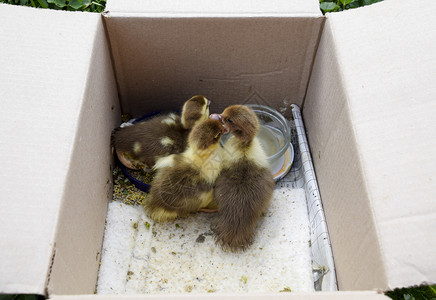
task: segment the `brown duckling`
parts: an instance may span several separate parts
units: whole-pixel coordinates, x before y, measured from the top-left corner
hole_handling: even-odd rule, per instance
[[[180,216],[182,217],[202,209],[217,209],[213,199],[213,186],[220,171],[222,159],[221,154],[222,149],[219,144],[220,139],[224,129],[220,121],[210,119],[203,121],[196,125],[190,133],[188,139],[188,147],[182,154],[175,154],[158,159],[155,166],[156,173],[152,182],[149,197],[145,200],[144,207],[150,218],[158,222],[172,220]]]
[[[224,159],[221,172],[216,182],[214,192],[215,200],[219,208],[214,227],[216,241],[224,248],[232,251],[245,250],[252,244],[255,234],[255,230],[262,214],[267,208],[273,194],[274,184],[273,176],[269,168],[266,154],[256,136],[259,126],[258,120],[254,112],[246,106],[240,105],[234,105],[225,109],[221,115],[211,115],[214,120],[218,118],[233,136],[229,138],[224,147],[226,155]]]
[[[171,113],[155,117],[149,120],[137,123],[121,128],[116,128],[112,133],[112,144],[121,163],[125,166],[131,169],[151,169],[154,165],[157,158],[171,154],[181,153],[185,150],[187,138],[190,131],[198,122],[208,119],[210,101],[201,95],[197,95],[185,102],[182,109],[181,117],[175,113]]]

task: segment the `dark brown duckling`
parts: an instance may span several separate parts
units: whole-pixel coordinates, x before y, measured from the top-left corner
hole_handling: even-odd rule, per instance
[[[121,128],[116,128],[112,133],[112,144],[121,163],[125,166],[131,169],[151,169],[154,165],[157,158],[177,153],[181,153],[185,150],[187,143],[187,138],[190,131],[197,123],[207,119],[209,115],[209,103],[211,102],[201,95],[197,95],[185,102],[182,109],[181,117],[175,113],[171,113],[153,118],[149,120]]]
[[[252,244],[255,234],[255,230],[263,212],[267,209],[273,194],[274,184],[273,176],[269,168],[267,157],[256,136],[259,126],[258,120],[254,112],[245,106],[239,105],[227,107],[221,115],[212,115],[212,118],[219,118],[232,135],[226,143],[224,153],[226,153],[220,175],[217,179],[214,191],[215,200],[219,208],[214,227],[216,241],[224,248],[232,251],[245,250]]]
[[[189,213],[196,212],[201,209],[217,209],[213,199],[213,186],[220,171],[222,159],[221,160],[222,150],[219,144],[220,139],[224,129],[220,121],[214,120],[205,120],[196,125],[189,135],[188,142],[188,147],[182,154],[174,154],[157,160],[155,167],[156,173],[151,185],[150,195],[145,201],[144,208],[150,218],[157,222],[168,221],[188,215]]]

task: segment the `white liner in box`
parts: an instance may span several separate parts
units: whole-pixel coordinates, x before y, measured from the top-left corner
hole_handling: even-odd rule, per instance
[[[295,158],[290,173],[277,184],[271,205],[259,226],[255,242],[245,253],[224,253],[214,242],[210,226],[213,215],[199,214],[164,224],[155,224],[145,214],[141,206],[129,206],[116,201],[109,203],[107,223],[97,290],[98,294],[133,294],[185,293],[274,292],[289,288],[295,291],[311,291],[316,290],[333,291],[337,288],[332,255],[323,211],[299,107],[293,104],[292,109],[294,121],[289,121],[292,132],[292,143],[295,150]]]
[[[304,187],[306,194],[306,198],[311,229],[311,243],[315,289],[323,291],[337,291],[337,284],[334,265],[334,261],[326,222],[319,190],[313,165],[300,108],[296,105],[292,105],[292,112],[296,131],[292,131],[292,142],[294,149],[294,161],[289,175],[281,181],[283,185],[287,185],[293,188]]]

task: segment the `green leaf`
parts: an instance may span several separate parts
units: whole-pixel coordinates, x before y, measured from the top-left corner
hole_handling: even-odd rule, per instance
[[[66,0],[47,0],[48,3],[54,3],[57,7],[62,8],[66,6]]]
[[[0,295],[0,300],[14,300],[18,298],[20,296],[18,295]]]
[[[320,4],[320,6],[321,10],[325,13],[326,12],[331,12],[336,11],[340,8],[339,7],[336,3],[332,2],[324,2]]]
[[[70,0],[69,3],[69,5],[73,8],[77,10],[78,9],[86,7],[91,3],[91,0]]]
[[[22,6],[27,5],[28,5],[28,2],[30,1],[26,0],[20,0],[20,5],[24,5]]]
[[[87,11],[94,12],[98,12],[100,13],[104,11],[105,7],[105,3],[104,1],[100,1],[100,3],[94,1],[93,0],[89,6],[84,9]]]
[[[46,0],[37,0],[38,2],[41,6],[41,7],[46,8],[48,8],[48,4]]]
[[[353,1],[345,6],[345,9],[350,9],[360,7],[360,5],[358,1],[359,0],[353,0]]]
[[[10,294],[8,295],[0,295],[0,300],[38,300],[45,299],[41,296],[32,294]]]
[[[375,3],[382,1],[383,0],[361,0],[359,1],[361,5],[362,6],[369,5]]]
[[[350,3],[354,1],[355,0],[339,0],[343,6],[344,7]]]
[[[93,1],[92,4],[99,6],[104,8],[106,6],[99,3]]]
[[[395,289],[391,291],[387,291],[385,294],[391,298],[401,300],[405,299],[409,300],[418,299],[430,299],[435,298],[436,294],[435,291],[436,285],[429,286],[427,285],[423,285],[421,286],[414,286],[412,287]]]
[[[66,2],[66,0],[55,0],[55,4],[59,7],[63,8],[64,7],[67,5]]]

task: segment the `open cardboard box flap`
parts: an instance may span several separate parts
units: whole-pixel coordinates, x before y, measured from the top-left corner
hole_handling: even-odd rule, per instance
[[[436,20],[427,8],[436,8],[434,1],[423,1],[419,7],[406,0],[396,1],[388,0],[368,7],[328,15],[318,50],[303,111],[313,158],[323,200],[336,266],[339,289],[371,288],[376,287],[384,289],[436,282],[436,240],[431,236],[436,224],[435,178],[436,170],[436,140],[434,118],[436,109],[434,80],[436,76],[436,41],[430,37],[436,33]]]
[[[432,96],[436,94],[433,82],[436,44],[429,32],[435,28],[436,22],[429,12],[436,5],[429,0],[419,7],[405,0],[388,0],[370,7],[328,15],[326,25],[314,1],[298,1],[298,5],[277,1],[268,10],[263,2],[255,1],[239,6],[233,15],[233,1],[206,7],[195,5],[195,0],[173,8],[170,3],[154,1],[149,14],[145,5],[126,4],[112,0],[103,18],[97,14],[64,12],[0,5],[0,24],[4,29],[0,36],[1,57],[0,88],[3,105],[0,121],[3,134],[0,146],[2,177],[0,260],[0,293],[26,293],[47,294],[57,299],[70,298],[62,295],[93,293],[97,276],[107,203],[111,196],[111,174],[110,131],[118,125],[121,111],[136,115],[162,108],[176,108],[191,95],[202,93],[212,99],[216,112],[231,103],[263,102],[280,109],[286,116],[288,104],[295,103],[302,106],[336,261],[339,288],[345,290],[391,288],[436,281],[435,242],[432,231],[435,226],[436,202],[431,198],[436,192],[434,183],[436,143],[431,121],[436,109]],[[306,294],[307,299],[323,297],[377,298],[384,297],[373,292],[340,292],[336,294]],[[271,295],[269,299],[291,297],[299,295]],[[83,299],[100,296],[85,295]],[[124,297],[134,299],[142,296]]]
[[[110,132],[119,122],[120,114],[116,88],[102,22],[100,15],[88,13],[69,13],[0,4],[0,48],[3,54],[0,58],[0,96],[3,108],[0,113],[1,138],[0,149],[1,160],[0,245],[0,293],[28,293],[45,294],[54,286],[62,293],[88,293],[94,290],[97,273],[108,199],[111,195],[110,148]]]

